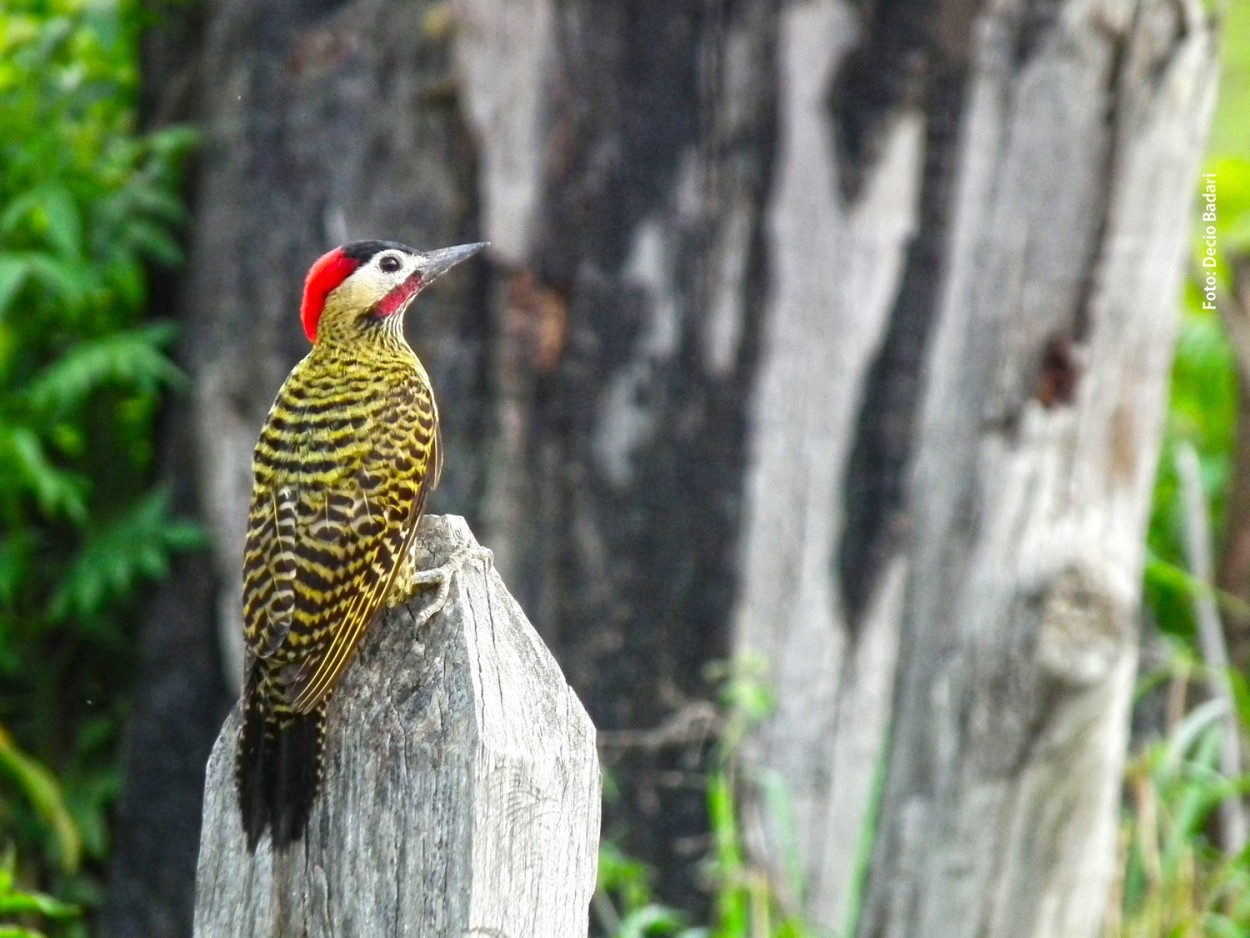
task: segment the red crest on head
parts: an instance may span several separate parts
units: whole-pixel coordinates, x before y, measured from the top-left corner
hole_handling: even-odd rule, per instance
[[[361,261],[346,255],[341,247],[334,249],[320,257],[311,267],[306,278],[301,311],[301,317],[306,334],[310,342],[315,342],[317,333],[318,322],[323,312],[326,297],[360,266]]]

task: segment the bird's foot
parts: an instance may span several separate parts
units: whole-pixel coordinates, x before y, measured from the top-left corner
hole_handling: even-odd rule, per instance
[[[480,560],[486,564],[488,569],[493,563],[493,553],[488,549],[476,545],[461,547],[454,551],[448,560],[439,566],[428,570],[417,570],[415,552],[410,553],[409,569],[403,583],[396,583],[396,588],[392,590],[392,606],[406,602],[420,592],[437,586],[436,596],[417,613],[415,626],[419,628],[442,610],[448,599],[453,576],[466,564]]]

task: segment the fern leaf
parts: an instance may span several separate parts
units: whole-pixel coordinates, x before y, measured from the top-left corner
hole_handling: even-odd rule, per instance
[[[154,394],[164,386],[180,386],[185,380],[181,372],[160,349],[172,340],[173,328],[166,324],[115,333],[78,343],[36,375],[26,390],[26,400],[36,413],[47,416],[65,412],[80,405],[104,386],[127,387],[143,394]]]
[[[162,488],[153,491],[133,504],[112,522],[92,529],[83,545],[72,560],[50,603],[49,617],[57,621],[72,617],[88,618],[109,603],[130,593],[141,581],[159,578],[167,572],[172,554],[201,547],[206,542],[202,530],[193,523],[171,517],[169,492]]]

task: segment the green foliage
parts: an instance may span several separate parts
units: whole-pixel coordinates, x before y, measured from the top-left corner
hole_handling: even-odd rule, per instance
[[[1241,936],[1250,916],[1250,857],[1225,855],[1211,843],[1208,834],[1214,812],[1227,797],[1250,794],[1250,775],[1231,780],[1220,773],[1221,717],[1219,701],[1209,701],[1178,717],[1165,737],[1144,747],[1131,762],[1127,774],[1129,802],[1122,829],[1119,871],[1116,893],[1119,901],[1113,908],[1107,933],[1118,938],[1154,938],[1161,935],[1188,936]],[[1170,686],[1172,699],[1184,699],[1184,690],[1192,678],[1204,676],[1182,647],[1160,676]]]
[[[43,919],[54,921],[66,921],[74,919],[80,914],[77,908],[46,895],[21,888],[16,879],[16,857],[11,849],[0,861],[0,938],[43,938],[44,932],[36,930],[30,923]],[[15,924],[22,921],[29,924]]]
[[[712,666],[710,675],[721,682],[721,702],[726,715],[708,779],[708,808],[714,848],[709,867],[709,878],[715,889],[713,938],[801,938],[808,933],[796,915],[785,908],[777,886],[767,872],[749,861],[741,827],[737,796],[742,784],[737,756],[749,732],[768,716],[775,704],[767,682],[767,662],[742,658],[728,666]],[[793,845],[793,828],[784,784],[777,778],[756,778],[749,780],[766,800],[775,842]],[[798,895],[801,887],[795,848],[781,848],[790,873],[784,886],[790,895]]]
[[[1192,586],[1186,570],[1183,542],[1183,506],[1175,467],[1177,443],[1188,440],[1198,454],[1202,484],[1211,499],[1216,524],[1222,517],[1223,502],[1231,472],[1232,442],[1237,402],[1235,366],[1231,349],[1215,312],[1201,310],[1200,299],[1186,303],[1173,371],[1172,396],[1157,479],[1147,543],[1149,556],[1145,584],[1146,604],[1162,629],[1169,634],[1190,639],[1193,635]]]
[[[707,938],[707,929],[689,927],[688,915],[657,902],[653,897],[652,884],[654,872],[642,862],[628,857],[611,841],[605,841],[600,845],[597,889],[592,901],[592,914],[605,933],[613,938]]]
[[[1223,504],[1231,474],[1238,404],[1236,359],[1217,311],[1208,307],[1200,283],[1203,242],[1199,231],[1194,237],[1194,273],[1186,284],[1181,327],[1173,369],[1169,410],[1148,538],[1150,557],[1145,585],[1147,602],[1161,628],[1179,637],[1192,636],[1193,625],[1189,591],[1185,581],[1181,502],[1175,468],[1176,445],[1183,440],[1194,446],[1199,458],[1204,489],[1210,498],[1216,527],[1222,522]],[[1221,290],[1227,290],[1227,250],[1237,244],[1250,249],[1250,161],[1226,158],[1211,160],[1206,170],[1215,175],[1218,197],[1216,240],[1220,252],[1214,270]]]
[[[1128,798],[1123,820],[1118,890],[1110,912],[1108,934],[1120,938],[1244,935],[1250,916],[1250,854],[1227,856],[1212,841],[1220,806],[1227,798],[1250,795],[1250,774],[1229,778],[1220,769],[1219,753],[1224,742],[1219,700],[1206,700],[1212,676],[1199,663],[1193,616],[1193,598],[1212,589],[1189,574],[1182,544],[1183,506],[1173,457],[1180,442],[1193,446],[1199,457],[1201,480],[1217,530],[1223,526],[1224,501],[1236,470],[1234,441],[1239,406],[1237,362],[1219,314],[1205,288],[1213,284],[1230,303],[1230,259],[1250,253],[1250,160],[1227,151],[1244,144],[1245,115],[1250,112],[1250,5],[1232,4],[1225,27],[1225,73],[1212,141],[1214,156],[1208,160],[1201,186],[1212,180],[1216,189],[1215,217],[1198,220],[1194,241],[1193,272],[1185,292],[1182,326],[1173,373],[1172,394],[1149,535],[1145,593],[1148,612],[1168,638],[1169,659],[1160,671],[1143,679],[1143,696],[1166,687],[1170,714],[1160,737],[1147,742],[1132,756],[1127,774]],[[1250,699],[1243,674],[1229,674],[1243,738],[1250,736]],[[1215,595],[1224,610],[1239,609],[1240,599]]]
[[[1218,0],[1217,6],[1223,9],[1220,89],[1219,110],[1211,133],[1210,152],[1218,154],[1245,152],[1246,144],[1245,128],[1250,125],[1250,5],[1241,0]]]
[[[20,875],[91,901],[91,873],[107,850],[106,817],[116,786],[117,735],[135,663],[137,588],[167,573],[171,555],[201,542],[196,528],[172,518],[168,493],[152,487],[155,421],[162,394],[183,381],[166,354],[174,336],[170,326],[143,323],[150,265],[178,262],[176,228],[184,215],[176,192],[180,164],[193,139],[185,129],[140,134],[135,125],[139,4],[136,0],[10,0],[0,8],[0,278],[0,843],[16,844],[25,865]],[[55,923],[66,917],[44,896],[10,894]],[[0,871],[0,919],[13,878],[10,860],[8,887]]]
[[[782,902],[776,884],[766,871],[753,865],[747,857],[737,797],[740,785],[737,754],[748,733],[772,710],[773,700],[764,679],[766,667],[763,661],[743,659],[730,663],[715,663],[708,668],[709,678],[718,685],[722,717],[718,737],[705,781],[712,848],[702,868],[713,894],[712,922],[706,926],[692,926],[689,915],[656,902],[652,889],[653,871],[638,861],[624,856],[616,845],[607,840],[600,847],[598,887],[591,908],[602,931],[613,938],[817,938]],[[787,831],[788,803],[781,782],[755,779],[771,807],[770,815]],[[789,878],[790,894],[797,894],[798,880],[797,867]]]
[[[61,868],[67,870],[77,869],[81,855],[81,837],[69,813],[56,778],[42,765],[21,751],[4,729],[0,726],[0,776],[4,777],[11,788],[23,796],[50,833],[55,843]]]

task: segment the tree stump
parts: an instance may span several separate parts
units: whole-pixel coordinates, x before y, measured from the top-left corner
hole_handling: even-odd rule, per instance
[[[474,560],[455,572],[445,608],[414,633],[416,618],[435,594],[432,590],[381,616],[364,639],[329,708],[325,781],[303,839],[285,853],[272,853],[267,835],[253,857],[246,848],[235,788],[234,769],[241,712],[237,704],[226,721],[208,762],[195,908],[196,937],[356,935],[381,936],[585,936],[596,875],[600,811],[600,777],[593,725],[551,656],[489,562]],[[424,519],[416,548],[422,570],[442,564],[458,549],[478,546],[462,517],[436,516]]]

